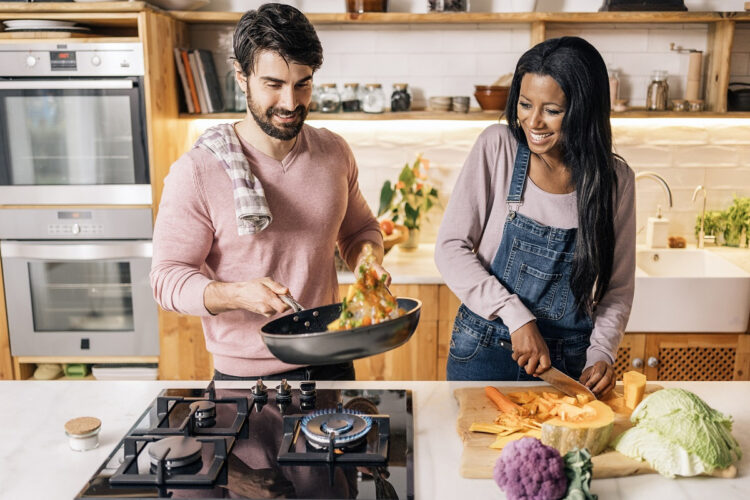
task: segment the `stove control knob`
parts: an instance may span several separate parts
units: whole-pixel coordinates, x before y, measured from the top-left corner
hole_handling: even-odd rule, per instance
[[[75,223],[74,222],[71,229],[73,234],[78,234],[81,232],[81,228],[79,224]]]
[[[276,387],[276,398],[277,402],[280,401],[287,401],[291,400],[291,387],[288,383],[286,379],[282,379],[280,385]]]
[[[94,55],[91,59],[91,62],[93,66],[100,66],[102,61],[100,57],[98,55]]]
[[[37,61],[36,57],[32,55],[28,55],[26,59],[26,65],[29,67],[33,67],[36,65]]]
[[[316,386],[314,381],[305,381],[300,383],[300,401],[310,401],[316,399]]]
[[[263,384],[262,379],[259,378],[256,382],[252,389],[252,393],[255,399],[267,399],[267,387]]]

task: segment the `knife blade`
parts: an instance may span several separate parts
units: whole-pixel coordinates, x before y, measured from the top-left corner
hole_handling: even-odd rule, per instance
[[[540,378],[565,394],[572,397],[577,397],[578,394],[583,394],[591,398],[592,401],[597,399],[592,391],[582,384],[554,367],[550,368],[538,376]],[[500,346],[512,352],[513,348],[511,343],[506,341],[500,340]]]

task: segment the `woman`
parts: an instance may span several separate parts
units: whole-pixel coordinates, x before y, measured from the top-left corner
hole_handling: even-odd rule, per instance
[[[578,37],[564,37],[539,43],[520,58],[513,78],[506,109],[508,125],[493,125],[482,133],[465,163],[456,184],[439,231],[435,261],[446,283],[463,302],[455,319],[447,366],[448,380],[532,380],[552,365],[579,380],[599,396],[615,386],[613,363],[631,309],[635,266],[635,221],[634,174],[621,158],[613,153],[609,113],[610,103],[607,71],[602,57],[592,45]],[[498,340],[512,341],[512,354],[500,346]]]

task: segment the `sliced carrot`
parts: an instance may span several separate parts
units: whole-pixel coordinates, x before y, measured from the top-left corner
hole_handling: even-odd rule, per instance
[[[500,411],[508,413],[518,413],[521,409],[521,407],[515,403],[493,386],[485,386],[485,393],[487,396]]]

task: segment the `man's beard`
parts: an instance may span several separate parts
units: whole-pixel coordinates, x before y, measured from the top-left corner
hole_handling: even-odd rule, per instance
[[[247,99],[248,109],[258,126],[268,135],[276,139],[287,141],[295,138],[300,132],[302,128],[308,112],[307,108],[301,104],[293,111],[271,107],[264,111],[253,101],[248,88]],[[284,118],[298,116],[294,122],[282,124],[280,128],[272,123],[273,114]]]

